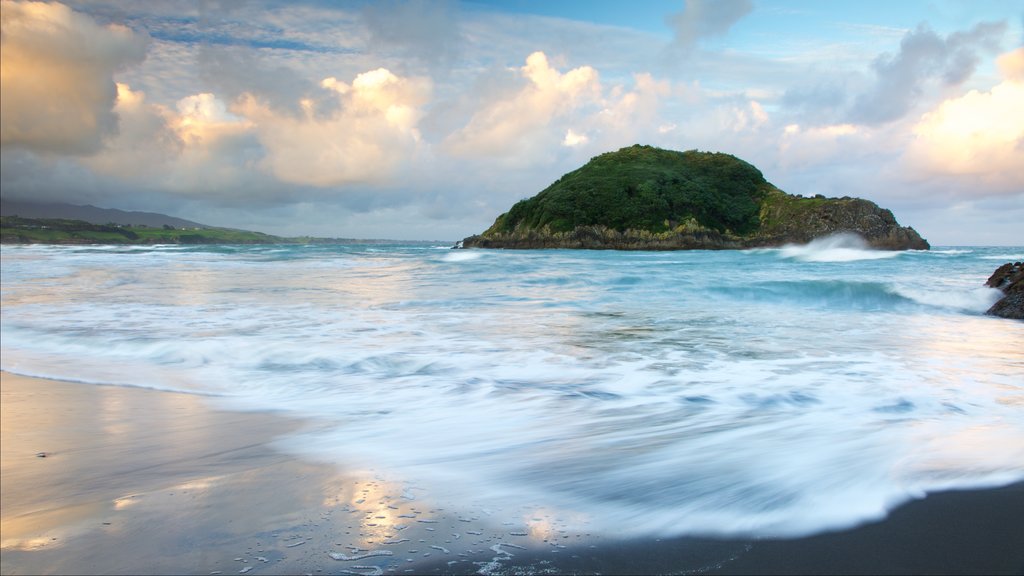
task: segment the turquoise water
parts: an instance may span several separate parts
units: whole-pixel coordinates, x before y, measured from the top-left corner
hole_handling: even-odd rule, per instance
[[[612,535],[798,535],[851,526],[883,516],[896,505],[931,490],[998,485],[1024,479],[1024,323],[982,315],[999,295],[982,283],[1002,262],[1024,259],[1024,248],[939,248],[926,252],[873,252],[836,240],[780,249],[718,252],[512,251],[455,250],[426,244],[217,247],[2,247],[2,370],[93,384],[141,386],[203,394],[222,407],[278,410],[311,419],[318,425],[279,441],[278,447],[312,459],[372,471],[455,508],[524,505],[555,511],[569,524]]]

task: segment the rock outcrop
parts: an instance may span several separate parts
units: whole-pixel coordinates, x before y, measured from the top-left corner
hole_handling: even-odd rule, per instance
[[[598,156],[581,168],[567,174],[534,197],[518,202],[507,213],[500,215],[486,232],[463,239],[457,246],[468,248],[507,248],[518,249],[551,248],[643,250],[741,249],[809,242],[814,239],[841,233],[853,233],[863,238],[869,247],[884,250],[929,249],[928,243],[912,228],[900,226],[891,212],[867,200],[855,198],[804,197],[787,194],[765,180],[759,169],[729,154],[690,151],[679,152],[638,145]]]
[[[780,191],[773,191],[764,200],[761,211],[761,229],[747,241],[749,245],[761,245],[804,244],[814,239],[841,233],[855,233],[863,238],[871,248],[886,250],[927,250],[930,246],[913,228],[900,226],[891,211],[867,200],[847,197],[839,198],[826,198],[820,195],[812,198],[795,197]]]
[[[1004,293],[1004,297],[995,303],[985,314],[1013,319],[1024,320],[1024,263],[1020,262],[1005,263],[998,268],[986,282],[986,286],[999,289]]]

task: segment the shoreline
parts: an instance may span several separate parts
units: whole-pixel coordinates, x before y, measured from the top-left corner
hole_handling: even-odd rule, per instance
[[[1024,573],[1024,481],[999,488],[936,493],[897,508],[883,520],[847,530],[794,539],[649,538],[630,540],[558,530],[557,520],[545,533],[522,530],[522,511],[498,511],[475,515],[434,506],[412,487],[384,480],[371,471],[338,469],[331,465],[312,463],[274,449],[274,438],[300,429],[306,423],[271,413],[223,411],[199,396],[146,389],[58,382],[0,372],[2,423],[0,462],[0,573],[226,574],[371,573],[403,574],[544,573],[707,573],[736,574],[817,573]]]

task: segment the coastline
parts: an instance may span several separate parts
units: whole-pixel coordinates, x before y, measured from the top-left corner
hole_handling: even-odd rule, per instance
[[[883,520],[852,529],[791,540],[682,538],[627,540],[557,531],[525,534],[505,521],[515,515],[464,519],[463,512],[432,507],[403,485],[390,484],[370,471],[343,471],[329,465],[310,463],[274,449],[274,438],[309,424],[272,414],[219,411],[200,397],[152,390],[77,384],[0,373],[2,405],[2,480],[0,484],[0,571],[4,574],[175,574],[412,573],[416,574],[589,573],[615,574],[666,573],[776,574],[781,573],[1024,573],[1024,482],[999,488],[938,493],[900,507]]]

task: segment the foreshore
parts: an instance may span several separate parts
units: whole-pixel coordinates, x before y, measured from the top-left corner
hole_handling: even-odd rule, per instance
[[[850,530],[791,540],[725,540],[686,538],[622,541],[609,535],[524,531],[504,520],[515,516],[471,517],[463,511],[436,508],[403,485],[389,483],[367,470],[345,470],[305,461],[274,449],[274,438],[310,424],[271,414],[221,411],[202,397],[140,389],[59,382],[0,373],[0,441],[0,571],[4,574],[332,574],[339,573],[450,574],[555,573],[645,574],[650,573],[807,574],[902,573],[1024,574],[1024,482],[996,489],[933,494],[895,510],[887,519]]]

